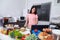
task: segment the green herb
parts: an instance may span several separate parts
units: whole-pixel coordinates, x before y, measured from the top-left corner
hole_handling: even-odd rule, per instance
[[[33,34],[32,34],[25,39],[27,40],[37,40],[37,37]]]

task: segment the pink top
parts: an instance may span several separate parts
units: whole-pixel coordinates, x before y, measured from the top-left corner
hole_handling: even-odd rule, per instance
[[[38,16],[34,14],[28,14],[26,18],[27,20],[25,21],[28,21],[28,24],[27,24],[30,29],[32,25],[37,25],[38,23]]]

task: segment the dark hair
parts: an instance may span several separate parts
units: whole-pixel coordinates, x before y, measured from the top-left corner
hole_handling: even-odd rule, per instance
[[[32,6],[30,11],[30,15],[32,13],[32,9],[35,8],[35,10],[34,14],[37,14],[37,11],[35,6]]]

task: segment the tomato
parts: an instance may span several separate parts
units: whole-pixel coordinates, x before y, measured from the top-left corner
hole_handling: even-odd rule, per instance
[[[22,36],[21,40],[25,40],[25,36],[26,35]]]

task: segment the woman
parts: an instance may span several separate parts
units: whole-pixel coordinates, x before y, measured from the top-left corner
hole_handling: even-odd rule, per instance
[[[31,28],[32,25],[37,25],[38,23],[38,17],[36,12],[36,8],[33,6],[31,9],[29,14],[27,15],[26,20],[25,26],[28,26],[28,28]]]

